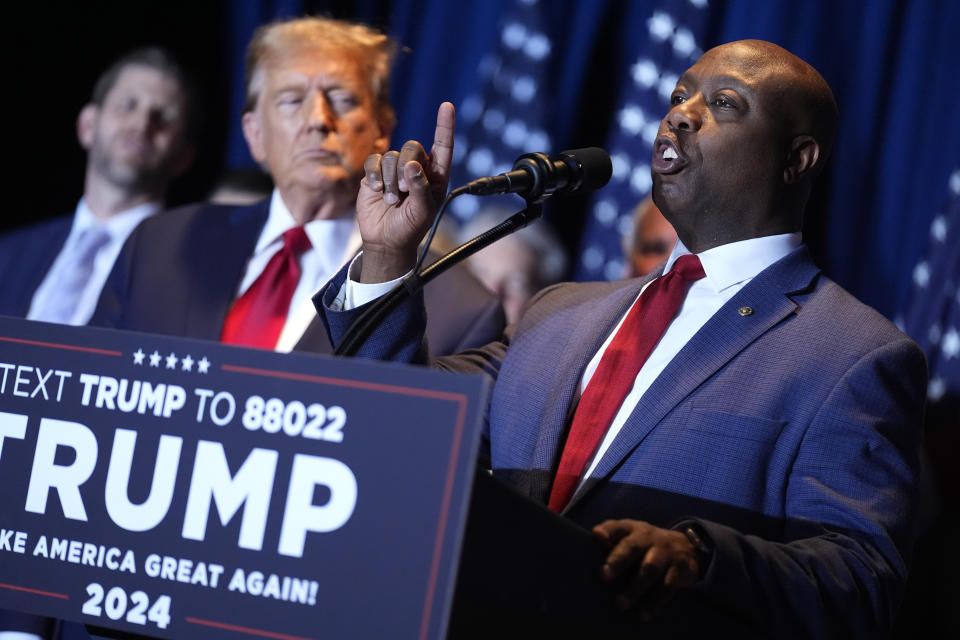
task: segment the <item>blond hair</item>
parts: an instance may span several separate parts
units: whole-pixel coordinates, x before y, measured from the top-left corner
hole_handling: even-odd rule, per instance
[[[289,56],[301,51],[314,49],[339,48],[349,53],[367,79],[374,99],[377,116],[382,126],[392,129],[395,122],[395,114],[389,98],[389,84],[391,67],[397,46],[388,36],[366,25],[321,17],[305,17],[268,23],[257,28],[247,49],[245,64],[246,80],[246,99],[244,111],[251,111],[256,107],[262,83],[260,71],[264,65],[275,59]]]

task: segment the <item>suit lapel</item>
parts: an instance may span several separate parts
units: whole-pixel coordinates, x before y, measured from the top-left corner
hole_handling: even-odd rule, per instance
[[[549,364],[557,371],[548,392],[542,401],[543,413],[539,424],[532,424],[522,427],[538,434],[530,461],[516,461],[522,468],[543,469],[555,472],[564,438],[564,434],[577,403],[579,385],[584,371],[592,358],[639,294],[644,284],[660,274],[655,274],[641,280],[637,280],[600,299],[591,299],[575,308],[566,311],[561,324],[550,323],[543,331],[544,339],[555,341],[558,336],[564,336],[565,343],[559,353],[569,354],[567,360]],[[538,488],[530,497],[545,502],[550,488],[549,485]]]
[[[216,211],[200,211],[196,218],[196,223],[190,230],[190,249],[185,259],[192,263],[193,282],[187,284],[191,292],[185,322],[186,335],[203,337],[209,339],[218,339],[225,319],[244,274],[245,267],[256,246],[259,235],[268,218],[270,199],[249,206],[233,208],[224,215],[216,215]]]
[[[654,427],[687,396],[740,352],[795,311],[798,305],[788,296],[809,287],[819,270],[812,262],[805,247],[801,247],[762,272],[717,311],[677,354],[644,394],[621,430],[594,470],[591,482],[585,483],[575,494],[568,505],[568,509],[598,484],[595,480],[608,477],[639,445]],[[750,315],[743,315],[739,310],[745,307],[752,309]]]

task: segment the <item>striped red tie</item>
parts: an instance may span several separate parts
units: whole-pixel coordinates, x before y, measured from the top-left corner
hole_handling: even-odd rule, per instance
[[[653,281],[644,291],[627,315],[623,323],[604,353],[578,404],[556,473],[548,504],[553,511],[560,513],[570,500],[590,459],[599,445],[626,397],[633,387],[639,371],[675,316],[686,293],[686,285],[705,276],[700,260],[696,255],[684,255],[678,259],[669,273]]]
[[[291,301],[300,277],[299,255],[311,247],[311,243],[302,226],[297,226],[283,233],[283,247],[272,256],[262,273],[247,290],[236,300],[227,316],[221,335],[221,342],[267,349],[275,349],[287,317]]]

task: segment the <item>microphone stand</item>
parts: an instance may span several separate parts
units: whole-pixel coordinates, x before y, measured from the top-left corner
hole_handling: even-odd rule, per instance
[[[375,301],[352,323],[334,354],[340,356],[352,356],[358,351],[361,345],[385,319],[392,312],[403,302],[422,289],[424,285],[458,263],[496,241],[524,227],[542,215],[542,204],[538,202],[527,202],[527,207],[513,215],[496,226],[451,251],[430,265],[420,270],[416,270],[404,278],[394,289]]]

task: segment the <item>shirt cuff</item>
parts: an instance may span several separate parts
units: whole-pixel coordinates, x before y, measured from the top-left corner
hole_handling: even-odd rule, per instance
[[[379,283],[362,283],[358,281],[361,265],[362,251],[351,262],[347,272],[347,279],[339,291],[331,306],[333,311],[348,311],[364,305],[384,295],[395,288],[410,272],[399,278],[390,281]]]

